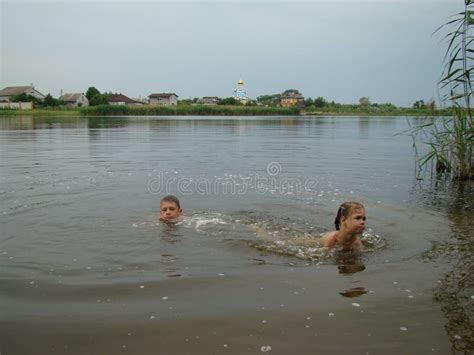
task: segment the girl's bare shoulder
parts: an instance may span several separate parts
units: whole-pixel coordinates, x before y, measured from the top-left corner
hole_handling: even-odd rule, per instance
[[[336,244],[336,239],[337,231],[331,231],[323,234],[321,234],[321,240],[323,244],[324,247],[330,247]]]

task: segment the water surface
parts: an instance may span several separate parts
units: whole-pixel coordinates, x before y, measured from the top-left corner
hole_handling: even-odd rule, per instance
[[[276,117],[196,117],[46,118],[28,116],[0,118],[0,213],[1,233],[0,246],[1,352],[6,354],[97,353],[165,354],[258,353],[271,349],[270,353],[329,354],[471,353],[474,348],[472,327],[474,295],[472,276],[472,185],[468,183],[454,188],[445,181],[431,180],[429,170],[417,181],[410,136],[394,135],[408,128],[406,118],[382,117]],[[371,234],[380,238],[361,255],[337,253],[328,256],[304,242],[331,228],[339,203],[351,199],[365,204]],[[177,226],[161,225],[156,218],[161,197],[169,192],[181,198],[185,219]]]

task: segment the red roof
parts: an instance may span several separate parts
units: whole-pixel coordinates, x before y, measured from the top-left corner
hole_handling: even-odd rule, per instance
[[[177,97],[179,96],[174,93],[154,93],[150,95],[147,97],[152,98],[168,98],[172,96],[173,95]]]
[[[112,103],[117,102],[132,103],[136,103],[138,102],[122,94],[113,94],[109,96],[109,103],[112,102]]]

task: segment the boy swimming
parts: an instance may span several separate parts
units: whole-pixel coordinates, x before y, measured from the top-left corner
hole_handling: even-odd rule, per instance
[[[181,216],[182,210],[180,206],[180,203],[178,198],[172,195],[167,195],[161,199],[160,204],[160,220],[166,222],[174,222]]]
[[[343,250],[360,250],[364,248],[363,244],[360,237],[365,228],[365,224],[366,218],[364,206],[357,202],[345,202],[339,207],[335,221],[336,230],[325,233],[322,237],[322,242],[324,247],[339,247]]]

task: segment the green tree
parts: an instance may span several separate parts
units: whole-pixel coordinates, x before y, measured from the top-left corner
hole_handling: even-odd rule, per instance
[[[289,89],[285,90],[282,94],[282,95],[291,94],[302,94],[298,91],[300,90],[294,89]]]
[[[28,102],[36,100],[34,97],[25,93],[23,93],[21,94],[12,96],[8,99],[13,102]]]
[[[228,97],[228,98],[221,99],[218,103],[218,105],[242,105],[242,103],[238,100],[232,97]]]
[[[259,105],[268,106],[276,106],[280,103],[281,99],[281,94],[273,94],[271,95],[264,95],[257,97],[257,99],[256,100]]]
[[[364,106],[365,107],[370,106],[371,102],[370,104],[370,98],[368,97],[361,97],[359,100],[359,102],[360,106]]]
[[[45,107],[55,107],[59,106],[59,100],[52,97],[52,95],[48,93],[45,97],[45,98],[42,103],[42,106]]]
[[[425,107],[424,100],[421,100],[423,99],[417,101],[413,104],[413,108],[416,109],[421,109]]]
[[[90,101],[94,98],[93,97],[100,94],[100,91],[94,87],[92,86],[87,89],[86,94],[87,99]]]
[[[102,94],[100,93],[95,95],[89,100],[89,104],[92,106],[103,105],[107,105],[109,102],[109,95],[107,94]]]
[[[40,100],[33,96],[25,93],[23,93],[21,94],[12,96],[9,98],[11,102],[33,102],[33,107],[38,106],[41,104],[41,100]]]
[[[314,106],[317,107],[321,108],[327,106],[328,106],[328,102],[322,97],[320,96],[314,99]],[[333,102],[334,104],[334,101]]]
[[[97,89],[91,85],[86,92],[86,96],[89,101],[89,105],[94,106],[101,105],[105,105],[109,103],[109,98],[112,94],[111,92],[107,93],[102,93]]]

